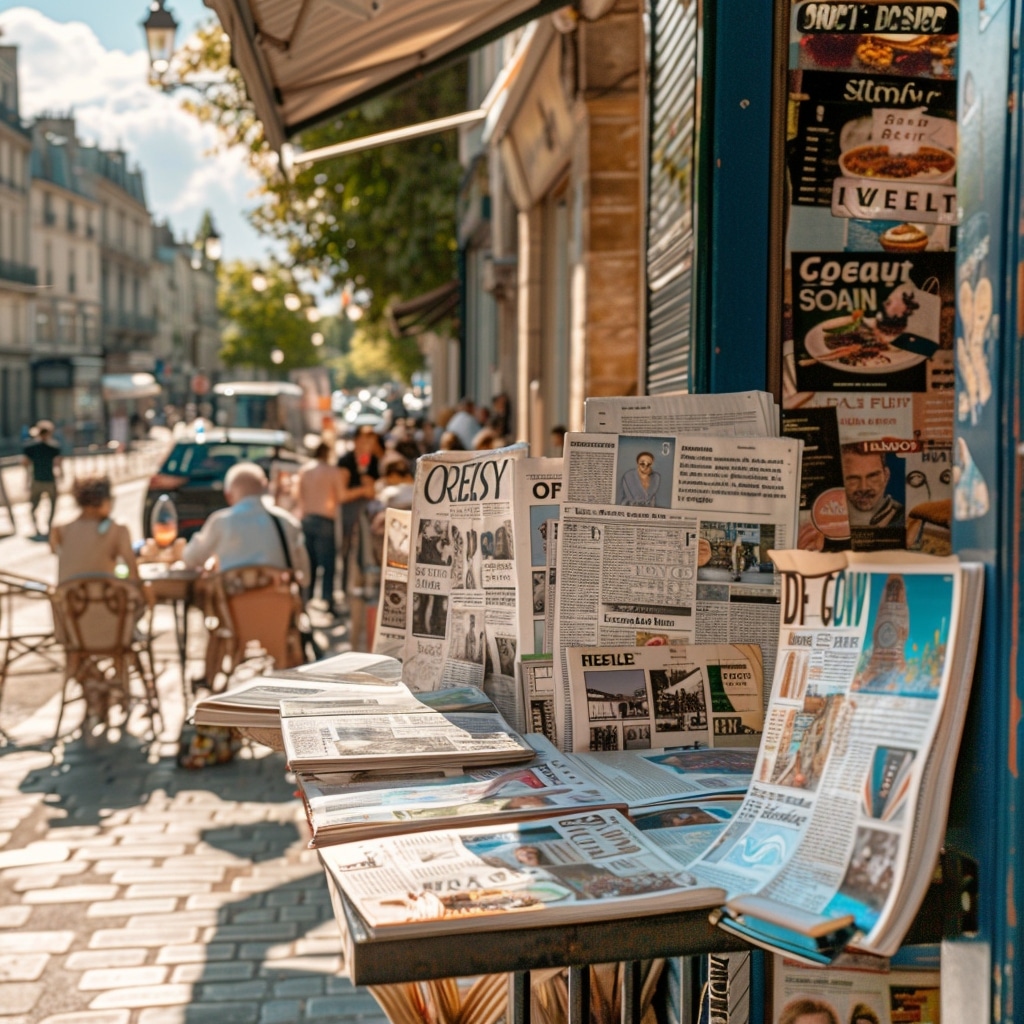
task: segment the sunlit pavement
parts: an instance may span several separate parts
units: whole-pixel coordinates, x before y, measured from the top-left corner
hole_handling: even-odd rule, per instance
[[[230,764],[194,771],[179,769],[173,760],[185,707],[170,607],[157,609],[155,647],[163,722],[156,741],[146,743],[147,721],[133,717],[126,730],[87,748],[76,732],[51,755],[50,746],[59,706],[60,674],[40,659],[17,662],[0,701],[0,725],[11,741],[0,749],[0,1024],[283,1024],[287,1022],[384,1021],[374,999],[341,976],[340,942],[323,875],[314,853],[306,848],[306,825],[281,755],[259,748],[244,751]],[[27,506],[14,510],[23,533],[0,540],[0,567],[50,579],[54,566],[46,545],[28,537]],[[319,633],[328,650],[345,650],[344,624],[331,624]],[[193,674],[201,668],[202,623],[194,617],[189,655]],[[71,705],[61,732],[78,724],[81,706]],[[31,614],[46,617],[43,604]]]

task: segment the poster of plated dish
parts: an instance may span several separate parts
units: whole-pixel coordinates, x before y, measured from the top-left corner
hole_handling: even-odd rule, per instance
[[[814,478],[802,481],[799,546],[814,550],[906,548],[940,554],[949,552],[954,466],[953,425],[957,353],[956,221],[958,8],[955,4],[795,3],[790,35],[787,171],[786,289],[783,370],[786,431],[828,440],[834,471],[811,459],[805,468]]]

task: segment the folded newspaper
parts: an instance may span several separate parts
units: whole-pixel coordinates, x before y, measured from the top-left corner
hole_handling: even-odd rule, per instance
[[[281,702],[281,734],[288,763],[293,771],[310,770],[354,771],[376,769],[464,768],[481,765],[512,764],[531,759],[535,751],[499,714],[474,712],[441,713],[429,709],[413,698],[416,706],[377,713],[303,701]]]
[[[671,911],[715,906],[724,897],[721,889],[704,886],[614,809],[585,811],[533,821],[423,832],[326,847],[318,852],[329,877],[351,903],[372,936],[408,936],[566,924],[583,921],[626,919]]]
[[[589,807],[614,807],[630,814],[652,806],[666,810],[691,804],[696,800],[746,792],[754,762],[754,751],[646,751],[616,755],[564,754],[541,735],[531,734],[524,737],[536,752],[534,759],[521,765],[453,773],[323,772],[297,771],[296,776],[310,825],[312,847],[403,832],[549,816]]]
[[[197,701],[191,712],[196,725],[218,725],[259,729],[279,729],[279,707],[282,700],[347,700],[354,706],[380,707],[399,694],[409,694],[408,690],[401,682],[401,663],[393,658],[354,652],[348,652],[295,669],[273,671],[231,690],[210,695]]]
[[[722,927],[762,946],[815,963],[827,962],[846,947],[881,956],[893,955],[908,931],[929,887],[942,845],[959,741],[964,725],[980,626],[983,577],[981,565],[901,552],[819,554],[785,551],[771,553],[782,575],[782,617],[778,658],[770,705],[753,780],[741,809],[690,869],[705,884],[722,886],[730,900],[712,917]]]

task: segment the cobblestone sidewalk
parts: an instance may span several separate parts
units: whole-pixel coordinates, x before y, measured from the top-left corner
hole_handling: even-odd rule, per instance
[[[371,995],[340,977],[339,939],[322,870],[305,844],[305,822],[280,754],[242,755],[231,764],[189,773],[176,767],[167,745],[149,753],[127,733],[118,741],[92,750],[72,741],[57,764],[42,750],[14,749],[0,757],[0,1023],[5,1024],[331,1024],[335,1022],[382,1024],[385,1019]]]

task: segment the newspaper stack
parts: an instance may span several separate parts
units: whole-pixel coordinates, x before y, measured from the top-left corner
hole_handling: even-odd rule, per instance
[[[654,751],[580,755],[562,754],[542,736],[533,734],[524,737],[537,754],[531,761],[518,766],[476,770],[445,776],[437,772],[390,774],[386,772],[295,772],[312,833],[311,847],[399,833],[545,817],[590,808],[615,808],[630,815],[645,815],[642,828],[659,831],[655,841],[667,846],[689,843],[694,858],[713,836],[710,826],[723,826],[750,780],[754,762],[754,751]]]
[[[773,672],[779,620],[779,579],[767,551],[796,545],[802,441],[777,437],[777,414],[771,397],[758,391],[733,395],[687,395],[587,400],[585,433],[568,433],[565,443],[562,508],[558,528],[554,618],[553,703],[557,742],[564,749],[580,749],[594,740],[577,738],[565,651],[573,647],[618,647],[681,643],[760,645],[767,680]],[[597,745],[628,746],[627,721],[608,723]],[[762,708],[767,704],[767,687],[762,692]]]

